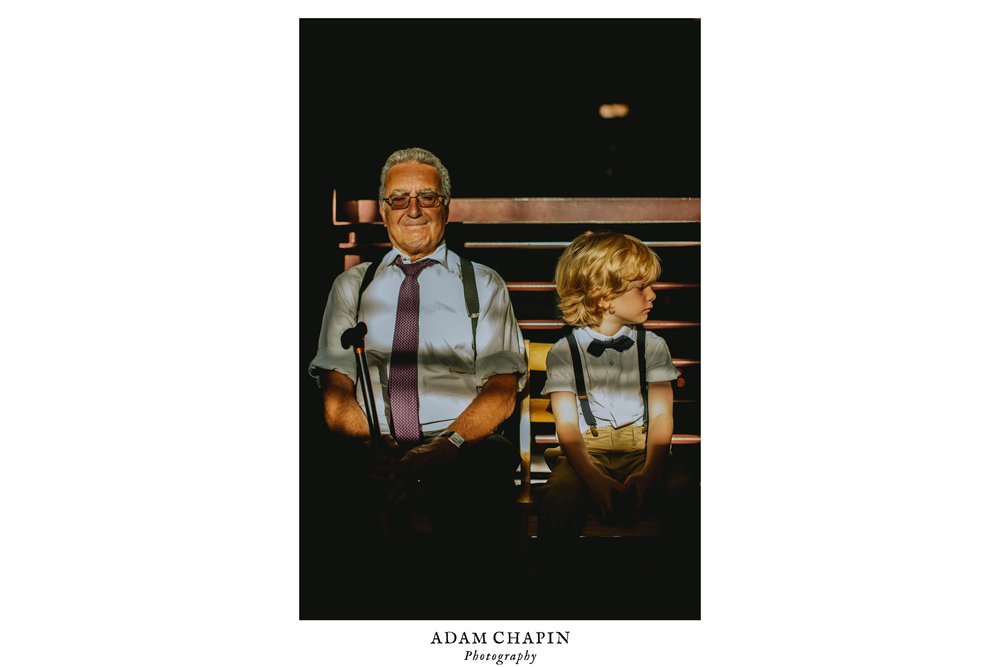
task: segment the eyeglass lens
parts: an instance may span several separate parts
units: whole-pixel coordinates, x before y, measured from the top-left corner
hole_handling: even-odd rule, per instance
[[[411,199],[416,199],[420,207],[436,207],[441,199],[441,195],[433,193],[425,193],[414,196],[398,195],[388,198],[389,203],[391,208],[396,209],[404,209],[409,207],[409,203]]]

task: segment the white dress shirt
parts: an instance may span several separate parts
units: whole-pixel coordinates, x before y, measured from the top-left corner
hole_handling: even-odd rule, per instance
[[[447,427],[475,398],[488,378],[498,374],[520,373],[519,389],[524,387],[527,367],[523,339],[512,309],[505,283],[494,270],[473,262],[480,307],[476,336],[475,364],[473,357],[471,320],[467,312],[461,273],[461,258],[442,244],[428,258],[438,261],[418,274],[420,295],[418,362],[418,388],[420,421],[423,434],[433,434]],[[367,325],[368,333],[365,342],[376,407],[382,433],[388,433],[388,380],[399,290],[404,277],[403,271],[393,264],[397,256],[410,263],[406,255],[393,248],[382,259],[372,281],[364,292],[359,317]],[[355,312],[361,280],[370,263],[362,263],[346,271],[336,278],[329,295],[321,329],[317,354],[310,364],[309,373],[318,379],[321,369],[335,370],[357,381],[356,356],[352,349],[343,349],[340,339],[344,330],[355,325]],[[357,383],[359,404],[364,401]]]
[[[598,427],[611,426],[618,428],[625,426],[642,424],[643,404],[639,382],[638,345],[634,344],[624,352],[609,348],[598,358],[586,351],[593,340],[606,342],[624,334],[636,342],[637,328],[625,325],[614,336],[605,336],[588,328],[574,328],[573,333],[579,346],[590,407]],[[553,345],[547,356],[546,382],[541,395],[546,395],[559,391],[577,392],[571,354],[568,341],[563,337]],[[643,330],[645,335],[646,377],[648,383],[671,381],[679,377],[680,373],[673,363],[665,340],[651,331]],[[579,425],[582,433],[589,428],[577,401]]]

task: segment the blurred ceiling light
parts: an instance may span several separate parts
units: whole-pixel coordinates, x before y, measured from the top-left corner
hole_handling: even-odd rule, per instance
[[[629,112],[629,106],[626,104],[615,103],[617,104],[602,104],[599,108],[599,113],[601,117],[606,119],[613,118],[621,118],[627,116]]]

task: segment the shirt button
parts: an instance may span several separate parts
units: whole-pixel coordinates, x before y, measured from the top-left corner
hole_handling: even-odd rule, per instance
[[[612,360],[609,362],[612,367],[614,365],[614,361]]]

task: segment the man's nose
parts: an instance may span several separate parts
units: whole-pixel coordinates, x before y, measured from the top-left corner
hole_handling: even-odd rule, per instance
[[[409,204],[407,208],[407,215],[412,218],[418,218],[422,216],[422,212],[419,206],[417,197],[413,197],[409,199]]]

